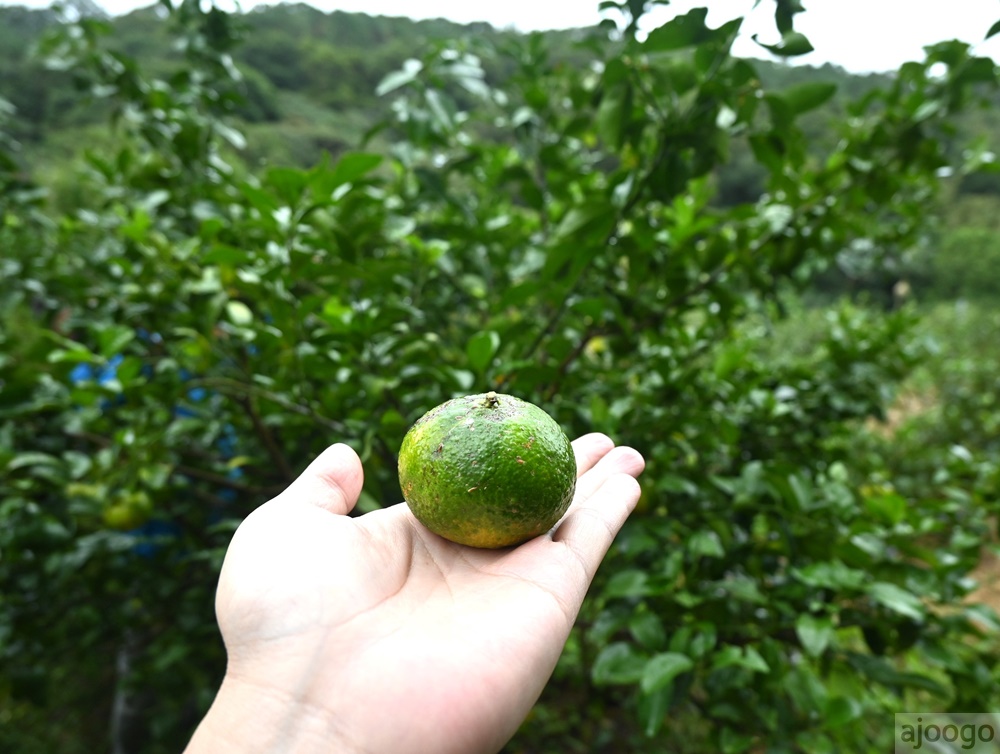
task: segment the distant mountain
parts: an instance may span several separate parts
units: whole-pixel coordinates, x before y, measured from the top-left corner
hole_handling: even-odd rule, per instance
[[[485,23],[464,25],[441,19],[421,21],[338,11],[327,13],[302,3],[258,7],[236,17],[244,39],[233,55],[244,76],[244,103],[238,114],[250,136],[250,159],[310,163],[324,151],[336,152],[354,144],[387,106],[374,92],[379,82],[408,58],[420,55],[427,45],[441,40],[472,39],[499,43],[518,32],[496,29]],[[103,119],[103,111],[87,104],[87,98],[73,86],[72,72],[51,71],[31,52],[41,36],[60,21],[53,11],[0,6],[0,97],[14,105],[15,113],[2,128],[24,144],[29,154],[47,154],[55,143],[76,149],[80,140],[66,135]],[[838,137],[827,126],[833,114],[842,114],[847,102],[892,79],[885,74],[853,75],[831,64],[818,68],[753,61],[765,87],[779,89],[819,80],[837,84],[839,95],[804,119],[810,136],[818,145],[829,144]],[[166,76],[179,57],[160,9],[155,5],[107,20],[113,31],[106,44],[136,59],[144,70]],[[586,52],[573,44],[582,31],[545,32],[555,53],[573,64],[586,65]],[[72,5],[78,15],[101,17],[100,9],[90,0],[73,0]],[[972,121],[969,130],[980,131],[988,125]],[[502,70],[486,71],[496,80],[506,75]],[[749,184],[738,176],[736,191]],[[733,174],[741,175],[738,163]]]

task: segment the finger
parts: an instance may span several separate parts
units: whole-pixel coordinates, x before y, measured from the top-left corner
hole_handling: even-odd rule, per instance
[[[577,477],[581,476],[593,466],[614,447],[614,442],[604,434],[598,433],[590,433],[577,438],[572,444],[577,465]]]
[[[643,470],[645,463],[643,457],[631,447],[621,446],[609,450],[588,470],[578,478],[574,498],[574,505],[584,502],[590,498],[603,484],[610,477],[616,474],[625,474],[636,478]]]
[[[346,515],[354,508],[360,494],[363,483],[363,469],[359,458],[353,449],[341,442],[329,447],[314,460],[291,485],[278,495],[276,500],[285,501],[305,502],[325,509],[337,514]]]
[[[554,532],[553,541],[564,545],[572,551],[584,569],[585,583],[589,584],[617,534],[634,508],[640,496],[640,487],[635,478],[627,473],[617,473],[605,479],[598,489],[585,501],[574,507]]]

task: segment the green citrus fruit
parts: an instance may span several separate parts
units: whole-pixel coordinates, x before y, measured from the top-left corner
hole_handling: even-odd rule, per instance
[[[103,512],[104,523],[110,528],[125,531],[139,527],[147,521],[153,512],[153,505],[148,495],[141,491],[127,493],[120,493]]]
[[[512,396],[490,392],[450,400],[426,413],[412,426],[404,438],[399,455],[399,478],[403,495],[415,517],[430,530],[454,542],[481,548],[498,548],[518,544],[548,531],[558,522],[571,503],[576,483],[576,464],[571,443],[558,424],[541,408]]]

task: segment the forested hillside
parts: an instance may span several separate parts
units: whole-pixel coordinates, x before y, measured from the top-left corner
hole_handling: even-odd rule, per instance
[[[240,44],[232,53],[242,76],[241,101],[236,113],[256,137],[251,140],[255,155],[278,163],[289,158],[304,165],[316,159],[322,151],[338,152],[359,142],[365,132],[386,109],[375,90],[380,80],[432,41],[485,36],[498,40],[504,35],[485,25],[463,27],[447,21],[415,21],[340,12],[324,13],[302,3],[260,8],[240,17]],[[60,145],[60,133],[83,124],[99,122],[102,114],[74,89],[72,72],[51,72],[42,56],[33,54],[37,42],[58,21],[54,12],[0,7],[0,94],[16,108],[10,128],[28,147]],[[112,46],[140,62],[151,73],[168,74],[180,54],[171,44],[169,25],[155,6],[110,20],[115,31]]]
[[[477,44],[504,45],[515,33],[497,30],[487,24],[461,25],[444,20],[419,21],[336,11],[327,14],[305,4],[286,4],[256,8],[239,18],[241,42],[231,53],[243,79],[237,114],[251,134],[251,155],[277,163],[289,159],[304,165],[313,162],[324,150],[335,154],[358,143],[371,125],[386,112],[387,102],[376,93],[379,81],[436,42],[464,40],[473,51]],[[7,128],[24,143],[31,159],[44,161],[45,149],[65,150],[71,140],[62,138],[66,130],[101,121],[102,110],[73,87],[73,72],[53,70],[35,46],[58,21],[53,11],[5,7],[0,9],[0,95],[16,108]],[[819,70],[758,61],[757,68],[767,89],[781,89],[815,80],[836,84],[838,95],[808,118],[807,134],[826,146],[838,137],[828,126],[831,118],[843,115],[844,104],[887,79],[884,75],[858,76],[829,65]],[[109,20],[115,32],[108,46],[136,59],[149,73],[168,74],[180,53],[171,43],[169,24],[155,6]],[[551,54],[568,65],[584,67],[594,58],[584,45],[585,32],[545,32]],[[486,74],[493,83],[501,83],[509,73],[493,61]]]
[[[239,42],[231,51],[241,78],[232,114],[247,138],[240,157],[248,164],[313,164],[325,154],[333,156],[364,143],[372,126],[387,114],[389,100],[378,95],[378,85],[386,76],[433,45],[462,40],[473,53],[478,45],[503,46],[518,35],[483,24],[461,25],[441,19],[422,21],[335,11],[327,14],[303,3],[258,7],[237,18]],[[59,22],[56,12],[3,6],[0,10],[0,97],[8,102],[3,129],[20,143],[24,170],[51,175],[51,183],[72,194],[65,171],[80,154],[81,145],[107,138],[98,127],[106,115],[106,105],[74,79],[73,71],[61,70],[40,44]],[[764,89],[779,90],[816,83],[837,87],[835,95],[800,120],[811,151],[822,155],[841,137],[835,124],[845,118],[847,105],[891,79],[887,74],[853,75],[831,64],[818,68],[776,62],[754,61]],[[136,60],[148,73],[169,76],[182,56],[171,38],[170,25],[162,9],[155,5],[109,20],[113,31],[105,46]],[[953,183],[949,205],[939,208],[941,215],[965,226],[990,224],[996,216],[994,201],[1000,202],[1000,176],[980,170]],[[716,169],[717,201],[728,204],[752,200],[763,190],[764,173],[746,141],[735,139],[728,159]],[[955,120],[955,145],[978,143],[983,150],[1000,148],[1000,136],[986,110],[967,109]],[[568,66],[586,67],[592,59],[585,30],[544,33],[550,54]],[[486,74],[490,82],[501,86],[513,68],[491,56],[486,59]],[[92,7],[81,3],[82,12],[97,13]],[[79,139],[90,128],[90,138]]]

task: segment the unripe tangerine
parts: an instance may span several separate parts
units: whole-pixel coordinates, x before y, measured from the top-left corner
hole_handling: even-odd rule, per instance
[[[415,517],[431,531],[456,543],[485,548],[497,548],[515,545],[549,531],[562,517],[572,501],[576,483],[576,464],[572,445],[560,426],[542,408],[513,396],[491,392],[451,399],[424,414],[408,431],[400,448],[398,470],[403,496]]]

